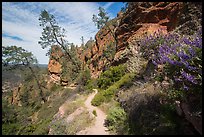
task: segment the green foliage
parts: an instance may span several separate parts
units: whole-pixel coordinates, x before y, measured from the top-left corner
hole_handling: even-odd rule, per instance
[[[91,79],[89,80],[88,80],[86,85],[85,88],[86,89],[91,90],[95,88],[97,88],[97,79]]]
[[[15,123],[10,123],[12,124],[2,124],[2,135],[16,135],[17,130],[18,132],[19,126],[19,125]]]
[[[98,87],[102,89],[106,89],[115,82],[119,80],[120,80],[120,78],[124,75],[126,70],[126,66],[124,65],[121,65],[117,66],[112,66],[108,69],[110,70],[107,70],[101,74],[98,80]]]
[[[113,60],[116,53],[116,49],[115,42],[111,42],[106,48],[104,51],[102,56],[109,60],[110,61],[112,61]]]
[[[103,27],[105,25],[109,18],[109,16],[107,16],[107,14],[105,10],[106,9],[104,9],[101,7],[99,7],[99,10],[98,17],[95,15],[94,14],[92,19],[95,24],[97,27],[99,29]]]
[[[8,101],[4,98],[2,98],[2,109],[3,107],[2,112],[2,122],[5,123],[9,123],[7,124],[14,123],[15,123],[17,119],[16,115],[18,114],[16,112],[13,105],[9,105]]]
[[[35,126],[33,127],[34,126],[30,127],[35,129],[34,130],[32,133],[34,135],[47,135],[49,131],[49,125],[52,119],[52,117],[53,115],[50,116],[49,114],[49,116],[44,119],[43,119],[38,123],[37,123],[35,128]]]
[[[167,92],[166,90],[168,98],[174,100],[179,100],[183,99],[185,95],[183,91],[174,89],[169,89]]]
[[[92,105],[97,106],[101,105],[104,102],[108,102],[112,99],[115,94],[119,89],[120,88],[123,86],[125,86],[129,87],[132,82],[131,82],[135,75],[135,74],[128,73],[126,74],[122,77],[121,78],[120,80],[116,82],[107,89],[106,90],[102,90],[96,94],[92,101],[91,102]]]
[[[164,79],[165,78],[161,75],[156,75],[154,79],[157,81],[162,82]]]
[[[96,116],[97,116],[96,110],[94,109],[92,113]]]
[[[104,97],[102,92],[103,91],[99,92],[96,94],[91,102],[92,105],[97,106],[101,105],[101,103],[105,101],[105,97]]]
[[[42,37],[40,37],[41,41],[39,41],[39,44],[41,44],[43,49],[49,46],[55,45],[60,43],[57,42],[63,42],[58,39],[65,37],[64,32],[65,34],[65,29],[60,29],[62,28],[58,26],[56,21],[54,15],[49,14],[46,10],[43,10],[40,15],[39,20],[40,26],[45,27],[43,28]]]
[[[81,61],[78,57],[77,52],[77,47],[72,43],[71,42],[70,49],[67,49],[67,51],[72,58],[72,61],[68,60],[64,56],[59,59],[60,64],[62,64],[62,71],[60,76],[63,80],[67,80],[67,81],[71,82],[76,79],[79,74],[79,68],[80,70],[79,66],[81,66]]]
[[[46,10],[42,10],[39,19],[40,26],[44,27],[43,30],[41,38],[40,36],[41,41],[37,42],[42,46],[43,49],[49,47],[53,46],[54,45],[59,45],[65,54],[65,56],[67,59],[67,61],[70,61],[75,67],[76,71],[80,70],[80,65],[75,61],[79,59],[77,59],[71,55],[73,51],[71,48],[72,52],[69,52],[69,46],[73,47],[73,43],[68,43],[67,39],[66,41],[65,38],[65,29],[60,27],[56,21],[54,15],[49,14]],[[50,55],[51,53],[51,47],[48,51],[47,55]]]
[[[56,91],[61,90],[59,89],[63,87],[59,85],[54,83],[51,88],[50,90],[52,91]]]
[[[120,107],[115,107],[111,109],[110,109],[107,116],[106,121],[107,126],[110,131],[113,131],[119,134],[122,134],[125,130],[127,126],[127,115],[125,111]]]
[[[21,47],[13,46],[3,46],[2,49],[2,64],[5,65],[11,65],[12,68],[12,65],[14,70],[17,66],[29,66],[30,64],[37,63],[37,59],[34,57],[32,53],[27,51]]]
[[[76,80],[77,83],[84,86],[88,84],[88,82],[91,78],[90,70],[87,68],[84,69],[86,70],[82,70],[79,75],[77,79]]]

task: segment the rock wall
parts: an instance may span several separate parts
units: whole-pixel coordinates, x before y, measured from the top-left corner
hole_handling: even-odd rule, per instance
[[[177,27],[179,22],[180,16],[183,11],[184,4],[181,2],[130,2],[130,3],[125,13],[118,12],[118,18],[115,18],[115,24],[111,28],[115,34],[117,41],[117,50],[112,65],[117,65],[125,62],[129,59],[126,55],[123,59],[122,55],[124,51],[134,40],[142,37],[145,35],[151,34],[160,29],[164,33],[171,31]],[[86,50],[81,56],[81,58],[86,66],[87,65],[90,69],[93,77],[98,77],[105,67],[109,61],[105,58],[101,58],[104,50],[106,46],[108,46],[110,42],[114,42],[114,38],[111,34],[110,30],[105,27],[99,30],[95,37],[96,41],[91,48]]]
[[[131,2],[128,7],[127,11],[124,14],[116,31],[116,35],[118,42],[118,46],[117,51],[116,58],[120,56],[121,53],[131,42],[132,41],[137,38],[141,38],[142,36],[151,34],[160,29],[165,33],[169,32],[167,31],[172,31],[178,24],[180,15],[181,15],[183,7],[183,3],[181,2],[135,2]]]
[[[59,82],[60,80],[60,74],[62,70],[62,66],[59,60],[64,54],[63,53],[60,47],[56,45],[53,45],[51,48],[50,60],[49,61],[48,65],[48,69],[50,76],[51,79],[55,82]]]
[[[91,48],[86,49],[80,57],[84,64],[88,66],[91,72],[91,76],[94,78],[98,77],[104,68],[106,64],[107,60],[106,58],[103,58],[103,54],[104,50],[110,46],[110,44],[114,43],[115,40],[111,32],[111,31],[114,32],[116,27],[117,19],[112,20],[113,23],[111,23],[110,28],[109,30],[109,28],[105,26],[98,31],[95,37],[95,41],[96,40],[90,47]]]

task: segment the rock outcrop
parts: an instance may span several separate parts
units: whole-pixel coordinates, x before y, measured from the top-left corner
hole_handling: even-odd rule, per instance
[[[146,35],[147,35],[151,34],[160,29],[164,32],[162,33],[167,33],[168,31],[172,31],[178,25],[180,14],[182,13],[183,3],[181,2],[140,2],[136,3],[132,2],[131,4],[130,2],[128,9],[124,14],[116,31],[116,36],[118,41],[118,45],[116,56],[115,58],[121,57],[120,56],[122,52],[133,40],[138,39]]]
[[[115,39],[108,28],[105,26],[99,30],[95,37],[96,41],[91,48],[86,50],[81,56],[81,58],[84,62],[85,65],[88,65],[91,71],[92,77],[98,77],[105,67],[110,61],[102,56],[105,49],[111,42],[113,43],[117,38],[117,50],[112,65],[117,65],[125,62],[129,59],[126,55],[123,59],[121,56],[126,48],[133,43],[136,39],[140,39],[142,37],[153,33],[156,31],[161,30],[164,34],[175,29],[179,25],[180,16],[183,11],[184,4],[181,2],[135,2],[137,3],[131,2],[128,7],[125,13],[119,12],[117,16],[114,20],[112,24],[111,28],[115,34]]]
[[[19,86],[13,88],[12,93],[13,91],[13,94],[11,98],[11,104],[18,105],[18,106],[22,106],[22,104],[20,98],[20,93],[22,85],[21,83]]]
[[[117,25],[117,19],[114,19],[109,22],[110,24],[110,26],[109,27],[105,26],[101,29],[98,32],[95,37],[95,39],[96,41],[90,44],[89,48],[86,49],[81,56],[82,62],[83,60],[84,65],[88,65],[89,68],[91,72],[92,77],[96,77],[95,78],[99,76],[103,69],[106,64],[107,60],[107,58],[104,58],[103,55],[104,51],[109,48],[110,45],[114,43],[115,40],[112,33],[113,33]]]
[[[48,69],[50,76],[51,79],[55,82],[60,82],[60,74],[62,70],[62,66],[59,60],[60,60],[60,58],[64,55],[60,47],[56,45],[53,45],[51,49],[50,59],[48,65]]]

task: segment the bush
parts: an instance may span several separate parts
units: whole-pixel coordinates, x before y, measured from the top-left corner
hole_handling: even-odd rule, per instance
[[[88,82],[91,78],[90,70],[87,68],[84,69],[86,70],[82,70],[79,75],[77,79],[76,80],[77,83],[84,86],[88,84]]]
[[[91,79],[89,80],[88,80],[86,85],[85,88],[89,90],[91,90],[95,88],[97,88],[97,79]]]
[[[99,92],[96,94],[91,102],[91,103],[93,106],[97,106],[101,105],[101,103],[105,101],[105,97],[103,96],[102,92],[103,91]]]
[[[161,35],[161,33],[156,33],[142,40],[140,44],[141,46],[141,51],[143,54],[144,58],[152,60],[155,66],[160,65],[164,65],[164,68],[163,73],[174,81],[174,84],[177,90],[187,91],[191,91],[193,92],[197,91],[201,91],[202,87],[202,31],[201,29],[193,35],[189,36],[179,36],[181,35],[175,33],[171,33],[167,35]]]
[[[120,88],[123,86],[128,86],[132,83],[131,82],[135,75],[131,73],[128,73],[122,77],[121,78],[121,79],[109,87],[108,89],[104,90],[101,91],[96,94],[92,101],[91,100],[92,105],[97,106],[101,105],[101,103],[105,102],[109,102],[114,95],[119,89]]]
[[[50,90],[52,91],[56,91],[60,89],[61,88],[63,87],[54,83],[51,88]]]
[[[116,132],[119,134],[123,134],[121,133],[126,132],[128,131],[125,131],[125,129],[127,125],[127,115],[125,111],[120,107],[116,107],[114,108],[109,110],[106,120],[106,124],[109,130]]]
[[[120,65],[118,66],[114,66],[109,68],[109,70],[107,70],[101,74],[98,80],[98,87],[102,89],[106,89],[115,82],[119,80],[120,80],[120,78],[124,75],[126,70],[126,66],[124,65]]]
[[[96,117],[97,115],[96,110],[92,110],[94,111],[92,112]]]

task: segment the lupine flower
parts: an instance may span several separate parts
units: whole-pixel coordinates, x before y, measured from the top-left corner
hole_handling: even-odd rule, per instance
[[[193,43],[186,38],[183,39],[183,40],[185,44],[190,45]]]
[[[152,59],[152,63],[156,66],[159,65],[153,60]]]
[[[167,75],[176,75],[175,81],[179,81],[186,84],[186,83],[190,82],[193,84],[201,85],[203,84],[199,82],[202,81],[202,63],[201,65],[202,59],[202,51],[199,49],[202,49],[202,30],[201,28],[196,34],[189,37],[185,36],[181,36],[177,34],[161,35],[163,33],[155,33],[151,35],[141,42],[141,43],[144,53],[143,55],[148,59],[149,58],[154,54],[155,55],[153,59],[152,60],[153,64],[157,65],[158,64],[165,65],[166,68],[171,67],[178,67],[174,70],[176,70],[183,73],[172,72]],[[186,90],[193,87],[188,85],[188,87],[185,85],[183,88]],[[185,73],[184,71],[180,70],[185,70]],[[153,49],[153,52],[149,52],[152,51]],[[143,43],[144,45],[142,46]]]
[[[185,91],[186,89],[186,91],[190,89],[185,85],[183,87]]]
[[[195,56],[195,52],[193,48],[191,46],[188,50],[192,58],[193,57]]]

